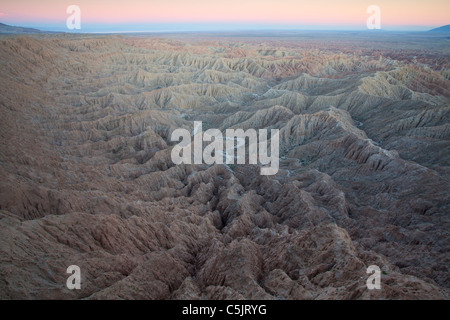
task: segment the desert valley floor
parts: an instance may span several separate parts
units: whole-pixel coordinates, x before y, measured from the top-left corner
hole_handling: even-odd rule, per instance
[[[449,298],[450,132],[450,39],[437,35],[304,32],[276,34],[60,35],[0,36],[0,299],[346,299]],[[179,127],[191,130],[194,122],[202,120],[204,128],[280,129],[280,170],[273,176],[260,176],[258,165],[175,165],[171,160],[171,133]],[[82,290],[66,289],[67,269],[71,264],[81,267]],[[374,264],[382,269],[381,290],[368,290],[366,268]]]

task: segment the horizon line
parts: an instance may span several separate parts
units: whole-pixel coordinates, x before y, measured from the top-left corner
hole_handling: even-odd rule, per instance
[[[16,27],[33,28],[45,32],[56,32],[74,34],[96,34],[127,33],[168,33],[191,32],[210,32],[265,31],[357,31],[361,32],[366,31],[372,31],[377,32],[381,31],[394,32],[426,32],[446,25],[431,26],[413,25],[388,25],[379,29],[369,29],[363,26],[347,25],[302,25],[251,23],[252,22],[236,23],[237,24],[218,22],[219,23],[201,22],[180,22],[158,23],[150,23],[141,27],[131,24],[117,24],[115,28],[113,24],[98,24],[86,23],[87,27],[81,26],[81,29],[74,30],[70,30],[62,26],[58,26],[52,23],[48,25],[34,22],[17,23],[5,23],[0,21],[2,23],[9,26]]]

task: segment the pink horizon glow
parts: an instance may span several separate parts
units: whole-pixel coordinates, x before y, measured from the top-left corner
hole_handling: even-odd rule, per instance
[[[199,23],[203,22],[226,23],[261,23],[284,24],[313,25],[346,25],[365,26],[368,15],[365,11],[369,5],[375,4],[380,7],[382,25],[426,26],[433,25],[444,25],[449,23],[450,1],[446,0],[430,0],[426,1],[406,0],[391,1],[387,0],[372,1],[350,0],[335,1],[331,0],[304,1],[298,0],[229,0],[223,1],[201,0],[155,0],[151,1],[139,0],[120,1],[116,0],[82,0],[76,1],[54,0],[33,1],[29,0],[16,0],[0,4],[0,12],[1,22],[23,23],[27,22],[48,23],[65,22],[68,16],[66,10],[69,5],[76,4],[81,8],[82,22],[101,24],[153,23]]]

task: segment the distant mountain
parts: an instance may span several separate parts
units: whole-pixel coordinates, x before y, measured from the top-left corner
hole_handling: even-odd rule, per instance
[[[450,25],[446,25],[444,26],[440,26],[442,27],[435,28],[429,31],[432,32],[449,33],[450,33]]]
[[[37,29],[31,28],[20,27],[12,26],[1,23],[0,24],[0,34],[20,34],[39,33],[43,33],[43,31]]]

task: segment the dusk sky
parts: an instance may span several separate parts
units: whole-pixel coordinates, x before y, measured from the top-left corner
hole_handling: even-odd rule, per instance
[[[80,0],[76,1],[54,0],[0,0],[0,22],[12,25],[34,27],[47,30],[69,31],[66,27],[66,19],[70,16],[66,12],[68,5],[78,5],[81,10],[81,32],[134,31],[156,31],[169,30],[180,31],[250,29],[289,29],[293,28],[316,29],[365,29],[368,16],[366,10],[369,5],[378,5],[381,10],[381,28],[388,30],[425,30],[450,23],[450,0],[377,0],[373,1],[355,0],[316,0],[312,1],[294,0],[137,0]]]

